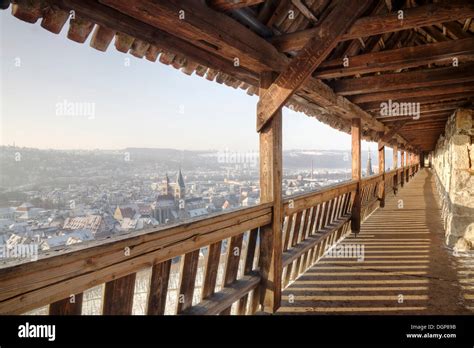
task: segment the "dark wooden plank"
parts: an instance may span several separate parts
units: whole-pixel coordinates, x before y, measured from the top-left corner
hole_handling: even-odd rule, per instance
[[[206,263],[206,268],[202,293],[202,299],[206,298],[213,294],[215,291],[216,282],[217,278],[220,259],[222,246],[222,242],[220,241],[209,246],[207,259]]]
[[[105,315],[129,315],[132,313],[134,290],[135,286],[136,272],[106,283],[104,292],[103,313]]]
[[[258,233],[258,229],[254,229],[249,232],[249,235],[247,245],[247,250],[244,268],[244,275],[250,274],[253,270],[253,266],[255,258],[257,242]],[[238,309],[238,315],[245,315],[246,313],[247,304],[250,298],[250,294],[249,294],[240,299]],[[252,312],[248,314],[253,314]]]
[[[178,301],[178,306],[177,313],[180,314],[185,310],[192,306],[193,297],[197,272],[199,257],[200,250],[198,249],[184,255],[184,258],[182,271],[180,289]]]
[[[241,256],[242,252],[243,234],[241,234],[231,238],[229,250],[227,257],[226,268],[224,278],[224,287],[228,286],[234,282],[237,278],[239,263]],[[231,313],[231,306],[230,306],[220,313],[222,315],[227,315]]]
[[[50,304],[49,309],[49,315],[81,315],[82,311],[83,295],[82,293],[74,295],[70,297]]]
[[[170,272],[172,260],[168,260],[154,265],[153,264],[152,271],[148,301],[147,315],[163,315],[165,311],[168,289]]]

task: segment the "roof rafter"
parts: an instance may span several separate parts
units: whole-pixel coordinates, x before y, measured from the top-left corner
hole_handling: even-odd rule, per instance
[[[391,13],[384,15],[371,16],[358,19],[347,33],[340,38],[341,41],[365,37],[419,27],[428,26],[435,24],[474,17],[474,3],[469,1],[461,0],[443,0],[438,3],[420,6],[408,9],[403,9],[403,20],[399,20],[398,13]],[[272,42],[278,50],[283,52],[296,51],[302,48],[319,31],[319,27],[309,29],[279,36],[273,38]]]
[[[370,4],[371,0],[354,0],[344,6],[342,0],[338,0],[337,5],[329,15],[322,22],[319,27],[320,28],[319,35],[312,38],[298,55],[291,61],[287,67],[276,79],[260,99],[257,106],[257,129],[259,132],[271,118],[286,102],[291,96],[303,83],[326,57],[330,53],[337,43],[338,38],[349,28],[356,19],[366,8]]]

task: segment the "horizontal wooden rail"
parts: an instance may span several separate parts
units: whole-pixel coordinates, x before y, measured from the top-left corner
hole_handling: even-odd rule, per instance
[[[0,293],[0,314],[19,314],[58,301],[69,298],[73,294],[80,294],[85,290],[100,284],[122,280],[144,268],[160,266],[159,272],[169,273],[169,266],[161,265],[176,257],[184,255],[184,266],[182,284],[187,281],[191,284],[195,276],[195,270],[200,248],[209,246],[208,254],[211,255],[213,245],[219,244],[218,250],[214,254],[220,255],[220,244],[223,240],[231,238],[230,244],[240,249],[242,245],[242,233],[249,231],[255,232],[250,238],[256,241],[256,229],[270,223],[272,218],[272,207],[270,203],[194,220],[187,223],[136,235],[119,237],[86,245],[72,247],[67,250],[43,255],[38,261],[0,269],[1,288]],[[226,285],[231,284],[235,279],[238,260],[234,261],[229,255],[226,272],[232,274],[226,278]],[[134,279],[130,278],[128,282],[124,281],[120,288],[133,285]],[[248,260],[251,264],[246,271],[252,271],[253,260]],[[109,285],[110,295],[112,298],[115,290]],[[187,266],[191,271],[185,275]],[[107,301],[104,302],[104,311],[107,307]],[[213,262],[219,263],[218,256]]]
[[[189,315],[215,315],[219,314],[235,302],[242,298],[242,296],[247,294],[258,286],[261,279],[258,274],[245,275],[243,278],[234,282],[229,286],[220,291],[215,293],[199,304],[191,307],[187,310],[184,311],[180,314]]]
[[[357,181],[349,181],[341,184],[332,185],[328,186],[321,190],[314,192],[306,193],[299,195],[288,197],[283,201],[283,211],[285,215],[292,213],[296,213],[303,210],[334,198],[341,195],[354,191],[357,187]]]

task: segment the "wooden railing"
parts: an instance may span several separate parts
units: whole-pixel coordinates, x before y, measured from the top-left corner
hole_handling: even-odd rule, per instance
[[[357,182],[352,181],[344,184],[326,188],[320,191],[288,198],[284,202],[283,209],[284,213],[283,236],[283,254],[282,261],[283,267],[282,286],[286,287],[293,280],[303,273],[323,255],[325,251],[337,242],[349,229],[350,214],[354,197],[357,187]]]
[[[379,203],[382,196],[383,174],[379,174],[368,177],[361,179],[361,217],[362,221],[367,218],[370,214],[378,208],[380,203]]]
[[[0,314],[20,314],[43,307],[43,314],[251,314],[258,310],[262,297],[259,291],[265,283],[260,268],[264,256],[260,247],[261,227],[271,225],[273,215],[273,203],[268,203],[252,207],[192,220],[188,222],[138,234],[117,236],[111,239],[69,246],[65,249],[41,254],[37,261],[0,268]],[[420,169],[417,164],[362,179],[328,187],[320,191],[286,198],[282,207],[283,216],[281,257],[282,261],[282,288],[286,287],[319,259],[331,247],[350,232],[351,215],[356,197],[361,197],[361,220],[378,208],[384,194],[395,194],[405,178],[413,175]],[[83,304],[90,300],[88,295],[93,288],[97,293],[95,309],[84,313]]]
[[[272,207],[270,203],[253,207],[196,220],[157,231],[100,242],[94,245],[80,246],[43,256],[37,261],[0,269],[1,288],[0,293],[0,314],[20,314],[42,306],[49,306],[49,314],[81,314],[83,292],[101,284],[104,288],[100,314],[132,314],[137,272],[146,270],[150,272],[145,314],[229,314],[234,304],[233,313],[250,314],[256,310],[258,302],[256,289],[260,283],[258,243],[259,228],[272,222]],[[175,278],[176,288],[170,289],[171,278]],[[221,249],[227,249],[227,253],[221,253]]]

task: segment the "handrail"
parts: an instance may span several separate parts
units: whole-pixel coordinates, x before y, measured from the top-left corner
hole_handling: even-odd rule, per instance
[[[107,241],[101,241],[94,245],[84,249],[79,247],[74,251],[60,252],[44,256],[35,262],[17,265],[12,267],[0,269],[0,278],[2,282],[0,293],[0,313],[21,313],[68,297],[105,282],[113,281],[119,278],[179,256],[184,255],[229,238],[271,223],[272,219],[272,204],[268,203],[213,216],[197,219],[181,224],[137,235],[125,237],[121,236]]]
[[[379,173],[371,176],[362,178],[361,181],[361,187],[369,185],[375,182],[383,181],[383,173]]]
[[[19,314],[49,304],[53,313],[81,313],[78,305],[71,305],[67,300],[73,294],[82,296],[83,292],[97,285],[105,284],[103,314],[131,314],[136,273],[146,268],[151,269],[150,294],[148,302],[148,314],[164,314],[172,258],[183,257],[179,291],[185,293],[187,299],[183,305],[178,304],[178,314],[229,314],[233,303],[240,301],[237,312],[241,314],[254,313],[258,304],[258,288],[263,282],[263,275],[259,272],[260,262],[259,247],[260,229],[272,225],[274,202],[270,202],[251,207],[194,219],[189,221],[131,235],[121,235],[108,239],[70,246],[66,249],[43,253],[35,263],[19,263],[7,268],[0,268],[0,314]],[[351,216],[356,198],[362,208],[360,215],[362,219],[378,208],[379,189],[393,184],[394,189],[403,182],[398,174],[407,171],[414,176],[419,168],[417,163],[362,179],[358,182],[354,180],[329,186],[321,190],[284,198],[282,210],[284,221],[281,231],[282,245],[282,286],[286,286],[320,258],[328,248],[350,232]],[[193,297],[196,275],[202,250],[207,251],[201,301],[193,305]],[[215,292],[218,269],[221,264],[221,248],[225,240],[229,240],[228,250],[247,248],[236,256],[228,251],[221,289]]]
[[[353,180],[328,186],[320,190],[286,197],[283,201],[283,210],[284,214],[294,213],[305,209],[306,207],[315,205],[335,197],[339,195],[353,191],[357,188],[357,181]]]

